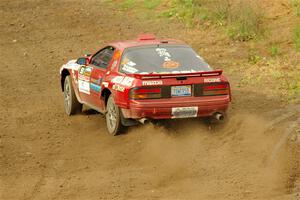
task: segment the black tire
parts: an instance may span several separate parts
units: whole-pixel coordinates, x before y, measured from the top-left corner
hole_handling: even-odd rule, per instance
[[[120,108],[116,105],[112,96],[111,94],[108,99],[106,109],[107,107],[106,116],[106,120],[107,130],[109,134],[114,136],[120,134],[123,130],[124,132],[124,127],[121,122],[121,112]]]
[[[70,76],[66,76],[64,83],[64,99],[65,111],[67,114],[68,115],[73,115],[82,111],[82,104],[78,102],[77,98],[74,91]]]

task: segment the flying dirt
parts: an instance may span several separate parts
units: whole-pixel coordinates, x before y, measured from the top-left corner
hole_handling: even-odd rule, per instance
[[[124,20],[124,15],[117,10],[106,7],[101,1],[57,0],[50,1],[34,0],[1,0],[0,5],[1,70],[0,80],[0,199],[6,200],[57,199],[206,199],[227,199],[296,200],[300,199],[300,104],[285,104],[276,98],[265,96],[257,91],[249,91],[236,87],[235,81],[239,75],[232,73],[229,77],[232,81],[233,99],[226,123],[214,124],[210,130],[207,123],[200,119],[178,119],[129,128],[128,133],[113,137],[106,133],[105,117],[85,107],[82,114],[70,117],[65,115],[62,93],[60,87],[59,67],[70,59],[82,56],[88,51],[95,51],[106,42],[114,40],[131,38],[142,32],[150,32],[172,38],[194,38],[192,31],[186,31],[179,23],[168,23],[163,20],[159,23],[153,21],[149,22],[134,18],[129,13],[130,20]],[[218,62],[212,57],[207,57],[210,63]]]

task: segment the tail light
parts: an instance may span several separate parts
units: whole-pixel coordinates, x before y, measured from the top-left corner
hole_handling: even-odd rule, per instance
[[[146,88],[142,87],[140,88],[135,88],[131,89],[130,93],[129,95],[130,99],[157,99],[162,97],[162,95],[161,88]]]
[[[203,91],[202,95],[207,96],[222,95],[226,95],[230,94],[230,88],[228,83],[219,83],[221,84],[216,84],[204,85],[203,87]]]

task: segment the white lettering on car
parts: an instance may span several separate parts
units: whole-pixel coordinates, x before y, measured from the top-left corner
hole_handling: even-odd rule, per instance
[[[111,81],[113,83],[121,83],[124,78],[123,76],[118,76],[114,77]]]
[[[121,83],[121,85],[128,86],[132,86],[132,84],[134,80],[134,78],[130,77],[125,77]]]
[[[126,91],[125,90],[125,87],[121,86],[117,84],[116,84],[112,86],[112,89],[122,92]]]
[[[165,62],[170,61],[171,61],[170,57],[171,57],[170,53],[166,50],[168,49],[162,48],[156,48],[156,51],[160,57],[164,57],[164,61],[167,61]]]
[[[163,83],[163,81],[162,80],[158,80],[156,81],[143,81],[142,84],[143,86],[156,85],[162,85]]]
[[[204,83],[210,83],[221,82],[221,79],[219,78],[205,78],[204,81]]]
[[[135,68],[126,64],[124,66],[123,64],[122,70],[123,70],[130,73],[134,73],[138,72],[138,69]]]
[[[78,83],[79,91],[86,94],[90,94],[90,85],[88,81],[80,80],[78,80]]]
[[[168,49],[162,48],[156,48],[156,51],[160,57],[171,57],[170,53],[166,50]]]
[[[113,83],[117,83],[124,86],[132,86],[132,84],[134,80],[135,79],[131,77],[118,76],[114,77],[111,81]]]

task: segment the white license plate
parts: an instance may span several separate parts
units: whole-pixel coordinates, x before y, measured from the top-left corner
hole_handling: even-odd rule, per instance
[[[172,118],[188,118],[197,117],[198,111],[198,107],[196,106],[194,107],[176,107],[172,108]]]
[[[187,85],[183,86],[172,86],[171,89],[171,96],[177,97],[184,96],[191,96],[191,85]]]

